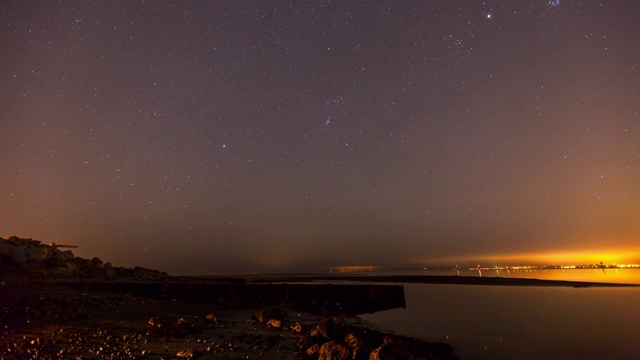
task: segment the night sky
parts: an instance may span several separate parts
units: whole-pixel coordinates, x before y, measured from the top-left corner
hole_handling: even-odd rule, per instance
[[[179,274],[315,271],[333,266],[424,266],[459,262],[506,262],[530,254],[625,251],[640,259],[640,185],[640,1],[389,1],[91,1],[13,0],[0,3],[0,234],[79,245],[75,255],[104,259],[120,266],[144,266]]]

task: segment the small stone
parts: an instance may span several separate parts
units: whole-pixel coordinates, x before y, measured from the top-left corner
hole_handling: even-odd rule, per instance
[[[282,324],[283,323],[279,320],[275,319],[270,319],[269,321],[268,319],[267,325],[272,327],[275,328],[281,328]]]
[[[295,332],[300,333],[302,333],[303,329],[303,328],[302,324],[298,323],[294,323],[294,324],[290,326],[290,329]]]

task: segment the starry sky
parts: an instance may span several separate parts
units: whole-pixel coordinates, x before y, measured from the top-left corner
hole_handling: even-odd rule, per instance
[[[96,256],[120,266],[138,265],[183,274],[313,271],[333,266],[422,266],[460,261],[493,261],[551,252],[620,251],[630,254],[638,249],[640,236],[640,15],[639,1],[517,0],[484,1],[326,0],[299,1],[87,1],[15,0],[0,2],[0,220],[0,234],[79,245],[74,254],[89,258]]]

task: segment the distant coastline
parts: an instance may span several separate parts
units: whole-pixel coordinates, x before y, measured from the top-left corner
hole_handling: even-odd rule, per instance
[[[574,287],[578,288],[587,287],[640,287],[640,284],[599,282],[556,280],[548,280],[529,278],[514,278],[487,276],[483,277],[476,276],[418,275],[355,275],[351,274],[345,275],[294,275],[283,274],[279,275],[249,275],[227,276],[210,276],[184,277],[194,279],[217,281],[242,281],[252,283],[291,282],[364,282],[407,283],[440,284],[467,285],[515,286],[539,286]]]

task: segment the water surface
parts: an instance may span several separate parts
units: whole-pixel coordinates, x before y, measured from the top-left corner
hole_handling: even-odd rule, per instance
[[[404,284],[407,308],[386,311],[361,317],[372,324],[392,330],[399,334],[435,341],[447,342],[456,348],[455,353],[463,359],[581,359],[640,359],[640,288],[591,288],[482,286],[456,285]]]

